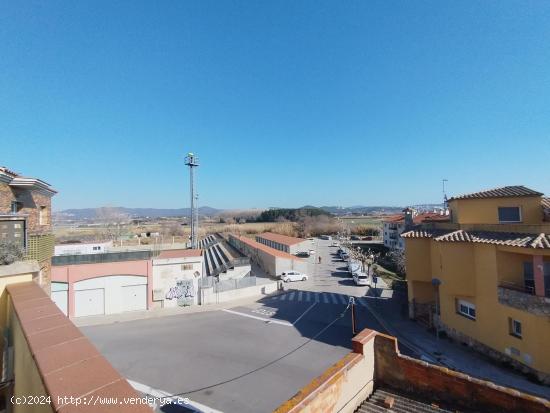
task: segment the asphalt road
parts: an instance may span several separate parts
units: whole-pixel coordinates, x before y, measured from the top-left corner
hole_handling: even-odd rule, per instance
[[[352,334],[350,309],[346,310],[350,295],[361,297],[366,293],[366,287],[355,287],[342,269],[345,265],[332,255],[333,250],[327,241],[316,243],[317,254],[322,256],[322,264],[314,264],[311,258],[309,280],[285,285],[293,289],[282,295],[262,299],[249,305],[216,311],[164,317],[98,326],[82,327],[83,331],[122,375],[133,381],[172,395],[178,394],[217,410],[230,413],[254,413],[269,412],[291,397],[302,387],[350,351]],[[363,305],[356,305],[358,330],[367,327],[384,331]],[[165,406],[164,412],[188,411]]]

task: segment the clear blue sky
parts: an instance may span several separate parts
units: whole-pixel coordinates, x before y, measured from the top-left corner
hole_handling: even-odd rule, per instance
[[[404,205],[441,200],[441,178],[447,178],[450,195],[504,185],[520,183],[550,194],[550,1],[253,1],[177,1],[13,1],[0,4],[0,163],[26,175],[42,177],[60,191],[54,201],[54,209],[116,205],[135,207],[188,207],[188,177],[183,158],[188,150],[198,154],[202,163],[198,176],[200,204],[223,208],[317,205]]]

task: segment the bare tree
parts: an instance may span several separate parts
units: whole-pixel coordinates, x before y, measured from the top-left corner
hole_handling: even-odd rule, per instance
[[[129,220],[129,215],[122,211],[122,209],[120,208],[109,206],[97,208],[95,212],[98,221],[103,224],[103,237],[109,240],[117,241],[120,238],[123,227]]]

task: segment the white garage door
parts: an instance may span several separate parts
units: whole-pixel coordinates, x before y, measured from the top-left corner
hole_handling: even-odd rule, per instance
[[[52,300],[66,316],[67,314],[68,294],[66,293],[69,293],[65,290],[66,291],[52,291],[51,294],[51,298]]]
[[[81,290],[75,291],[75,317],[85,316],[96,315],[104,314],[105,310],[104,299],[104,289],[97,289]]]
[[[144,310],[146,309],[147,289],[147,285],[132,285],[130,286],[122,286],[122,292],[121,296],[122,300],[122,311],[129,311]]]

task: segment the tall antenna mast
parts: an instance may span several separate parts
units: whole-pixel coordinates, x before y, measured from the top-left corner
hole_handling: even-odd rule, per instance
[[[447,181],[448,183],[448,179],[442,179],[442,183],[443,199],[443,208],[446,209],[447,207],[447,198],[445,185]]]
[[[189,167],[190,175],[190,207],[191,229],[191,248],[195,249],[198,248],[198,196],[195,192],[194,173],[194,168],[199,166],[198,158],[191,152],[186,155],[185,161],[185,165]]]

